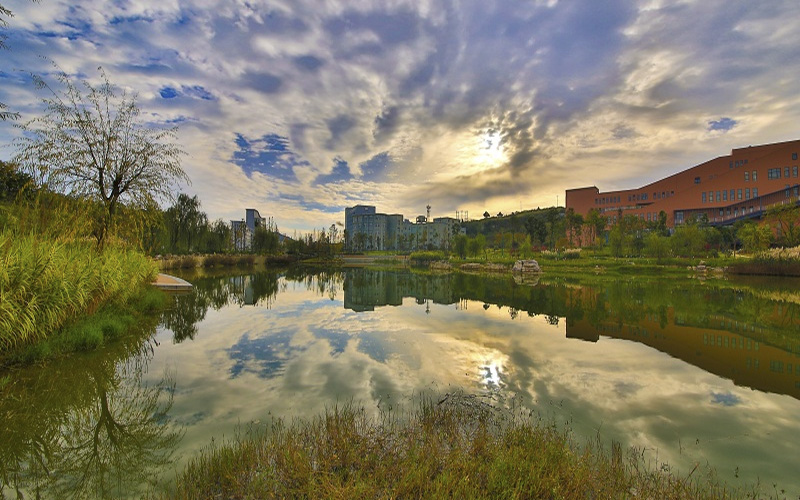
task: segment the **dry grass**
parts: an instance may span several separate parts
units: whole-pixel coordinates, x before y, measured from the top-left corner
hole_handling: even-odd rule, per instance
[[[178,477],[175,498],[561,498],[565,499],[636,498],[725,498],[745,496],[742,492],[732,492],[695,470],[689,477],[677,477],[664,468],[653,470],[634,449],[626,455],[617,445],[608,453],[598,445],[577,446],[570,433],[522,412],[513,414],[484,403],[477,398],[458,394],[446,396],[439,401],[425,398],[411,417],[369,417],[364,409],[349,405],[334,408],[310,421],[297,420],[288,426],[278,419],[264,432],[252,432],[229,443],[209,447]]]

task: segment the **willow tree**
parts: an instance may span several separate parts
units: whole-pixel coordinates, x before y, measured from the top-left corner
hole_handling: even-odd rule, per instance
[[[172,199],[178,183],[189,180],[179,163],[184,151],[177,145],[177,129],[151,126],[144,122],[134,94],[121,91],[111,84],[103,68],[98,68],[101,82],[95,85],[86,80],[77,84],[61,69],[55,75],[60,88],[54,89],[41,77],[32,75],[37,88],[48,93],[43,99],[44,114],[20,125],[25,133],[16,141],[17,153],[14,159],[42,186],[53,191],[86,199],[98,206],[93,232],[101,249],[108,235],[112,234],[121,205],[137,208],[153,206],[155,202]]]

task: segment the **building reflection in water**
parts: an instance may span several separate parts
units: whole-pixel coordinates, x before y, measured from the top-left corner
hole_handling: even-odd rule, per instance
[[[454,273],[437,275],[353,269],[346,272],[344,278],[344,307],[357,312],[373,311],[377,307],[403,305],[403,298],[412,298],[420,305],[432,303],[456,306],[459,310],[467,309],[469,301],[483,302],[486,306],[507,307],[511,320],[523,312],[530,316],[543,315],[551,325],[566,319],[566,338],[602,343],[602,338],[622,339],[642,343],[714,374],[732,380],[735,384],[773,393],[786,394],[800,400],[800,305],[760,297],[735,289],[710,290],[705,286],[664,287],[663,281],[656,288],[616,281],[602,286],[546,284],[525,285],[503,277],[491,278]],[[498,366],[486,365],[484,381],[487,386],[499,383],[501,378]]]

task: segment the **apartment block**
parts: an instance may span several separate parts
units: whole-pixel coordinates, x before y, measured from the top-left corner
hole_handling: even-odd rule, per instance
[[[345,209],[345,222],[346,244],[347,249],[354,251],[389,250],[449,249],[452,242],[453,237],[462,231],[459,221],[455,218],[445,217],[435,218],[429,221],[428,216],[419,215],[414,222],[404,218],[402,214],[390,214],[378,213],[375,206],[358,205]]]

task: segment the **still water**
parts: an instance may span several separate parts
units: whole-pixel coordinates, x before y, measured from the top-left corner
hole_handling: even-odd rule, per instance
[[[789,497],[800,496],[800,298],[798,282],[783,280],[751,282],[592,277],[587,283],[548,277],[522,284],[509,277],[484,277],[457,273],[437,275],[353,269],[340,272],[268,271],[210,276],[185,276],[196,285],[192,293],[174,296],[174,306],[130,337],[102,350],[0,375],[10,380],[0,394],[0,478],[5,496],[40,493],[45,497],[139,496],[143,488],[163,488],[196,452],[215,440],[230,439],[254,422],[268,422],[271,417],[310,417],[339,402],[356,401],[375,411],[401,407],[419,393],[464,390],[516,401],[561,425],[569,425],[579,441],[594,438],[638,447],[653,464],[665,462],[679,475],[706,473],[705,465],[715,466],[719,478],[734,486],[759,482],[770,491],[785,489]]]

